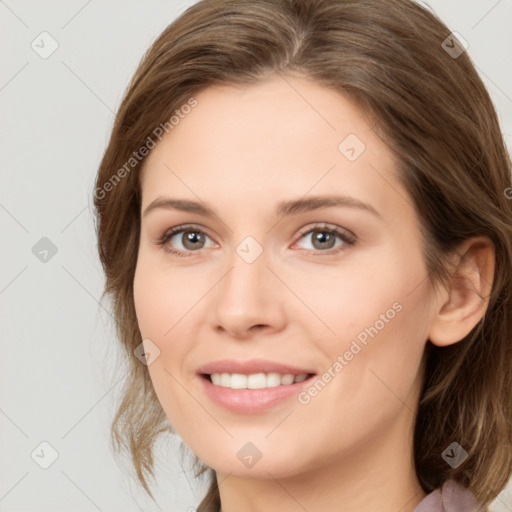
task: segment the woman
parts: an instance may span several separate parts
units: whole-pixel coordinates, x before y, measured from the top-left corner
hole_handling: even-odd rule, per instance
[[[99,253],[107,277],[105,293],[112,298],[119,336],[127,355],[130,377],[111,430],[115,447],[129,449],[139,480],[149,494],[148,478],[153,476],[153,445],[170,424],[197,457],[198,475],[208,473],[212,484],[198,511],[279,510],[407,511],[484,510],[506,485],[511,471],[512,204],[509,198],[511,166],[491,99],[460,42],[435,15],[409,0],[209,0],[196,3],[166,29],[147,52],[125,94],[98,174],[95,192]]]

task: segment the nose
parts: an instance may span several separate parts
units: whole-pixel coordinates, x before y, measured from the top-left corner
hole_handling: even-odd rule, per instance
[[[282,285],[272,272],[267,267],[267,261],[263,252],[255,261],[249,263],[234,252],[231,262],[231,269],[218,284],[212,298],[214,305],[211,319],[212,327],[217,331],[225,333],[240,340],[250,338],[256,334],[269,334],[279,332],[284,329],[286,324],[285,305],[285,296]]]

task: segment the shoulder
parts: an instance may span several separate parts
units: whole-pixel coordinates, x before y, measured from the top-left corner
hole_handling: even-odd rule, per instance
[[[471,492],[453,480],[449,480],[444,483],[442,487],[435,490],[426,496],[418,505],[413,512],[484,512],[487,509],[483,509],[478,506]]]

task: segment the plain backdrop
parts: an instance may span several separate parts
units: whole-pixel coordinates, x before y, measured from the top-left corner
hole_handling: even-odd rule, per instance
[[[99,303],[104,280],[97,257],[91,201],[94,178],[123,93],[145,50],[167,25],[194,1],[80,0],[52,1],[0,0],[0,48],[1,154],[0,221],[2,236],[0,259],[1,354],[0,361],[0,511],[49,512],[122,512],[159,510],[128,476],[126,465],[115,463],[108,442],[110,424],[121,383],[113,325],[108,309]],[[428,4],[454,30],[469,42],[469,52],[495,103],[508,145],[512,148],[512,0],[431,0]],[[158,500],[162,510],[193,512],[205,489],[197,485],[190,471],[180,465],[179,438],[173,437],[157,448]],[[491,506],[494,512],[512,511],[510,485]]]

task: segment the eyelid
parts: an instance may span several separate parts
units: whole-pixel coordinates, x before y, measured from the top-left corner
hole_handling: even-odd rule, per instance
[[[190,230],[194,230],[203,234],[214,240],[214,239],[209,233],[207,229],[203,227],[196,224],[183,224],[176,226],[169,229],[158,239],[168,238],[180,232]]]
[[[320,222],[316,223],[312,223],[300,229],[298,233],[299,238],[313,231],[318,230],[324,230],[344,235],[345,237],[354,241],[356,240],[356,236],[350,231],[337,225],[324,222]]]

